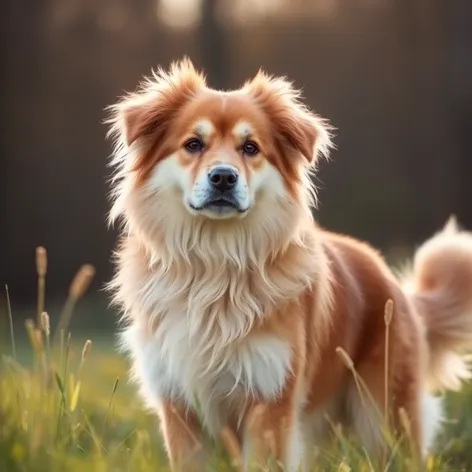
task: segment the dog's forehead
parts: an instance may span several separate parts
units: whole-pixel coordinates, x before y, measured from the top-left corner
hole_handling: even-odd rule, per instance
[[[209,118],[199,118],[194,124],[194,129],[197,134],[207,140],[211,139],[212,136],[217,135],[226,135],[230,134],[234,139],[239,141],[247,139],[255,134],[255,129],[251,122],[244,117],[240,119],[229,120],[223,128],[221,120],[217,119],[213,121]]]
[[[267,119],[257,105],[248,97],[241,93],[227,92],[221,92],[216,94],[211,94],[195,98],[184,113],[186,125],[204,138],[209,138],[214,135],[232,137],[237,140],[242,140],[252,135],[261,133],[267,125]]]

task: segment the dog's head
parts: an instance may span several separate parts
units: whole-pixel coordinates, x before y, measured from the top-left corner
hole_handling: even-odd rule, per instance
[[[263,71],[238,90],[225,92],[213,90],[207,86],[203,75],[197,72],[188,59],[171,66],[168,72],[160,70],[144,82],[137,92],[129,95],[112,107],[111,131],[117,138],[118,144],[114,159],[117,166],[115,193],[116,198],[112,217],[124,214],[126,219],[151,226],[164,223],[164,214],[173,219],[195,219],[216,225],[256,218],[261,222],[268,213],[275,216],[282,206],[309,205],[310,183],[308,173],[315,165],[320,155],[327,155],[331,143],[328,124],[307,109],[300,101],[298,92],[285,79],[268,77]],[[130,203],[134,207],[130,215]]]

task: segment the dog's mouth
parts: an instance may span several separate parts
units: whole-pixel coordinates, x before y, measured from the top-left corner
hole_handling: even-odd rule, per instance
[[[248,208],[242,208],[234,198],[223,196],[218,197],[209,199],[200,206],[196,206],[189,202],[189,205],[193,210],[198,211],[207,210],[214,211],[219,213],[228,212],[235,210],[240,213],[244,213],[248,211]]]

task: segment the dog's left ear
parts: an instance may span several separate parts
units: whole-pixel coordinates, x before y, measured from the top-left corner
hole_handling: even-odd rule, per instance
[[[260,71],[252,81],[248,82],[246,86],[266,113],[274,126],[278,139],[283,146],[297,152],[303,156],[307,165],[315,165],[320,156],[329,157],[329,152],[333,145],[331,139],[332,126],[324,119],[311,112],[301,101],[301,95],[299,91],[293,88],[292,84],[283,78],[273,78]]]

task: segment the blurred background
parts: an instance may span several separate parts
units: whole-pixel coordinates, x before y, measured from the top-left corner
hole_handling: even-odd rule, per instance
[[[442,226],[451,212],[466,226],[472,228],[472,4],[470,0],[115,0],[1,0],[0,5],[0,29],[3,59],[0,158],[0,283],[8,283],[15,317],[23,317],[36,301],[35,246],[44,245],[48,251],[47,306],[50,311],[64,301],[71,278],[82,263],[91,263],[98,269],[88,300],[81,302],[79,324],[86,328],[113,330],[114,316],[106,309],[107,299],[101,288],[111,276],[111,257],[116,233],[106,227],[108,170],[106,165],[112,144],[105,139],[104,109],[126,90],[133,90],[141,78],[159,64],[165,67],[185,54],[208,73],[210,85],[220,88],[238,87],[261,67],[274,74],[287,75],[302,89],[310,107],[331,121],[338,131],[331,163],[322,165],[318,177],[320,204],[316,217],[324,226],[364,239],[390,254],[408,255],[414,246]]]

